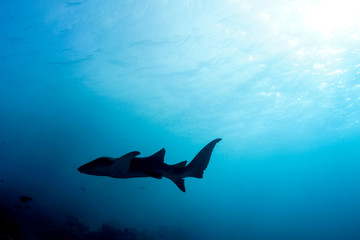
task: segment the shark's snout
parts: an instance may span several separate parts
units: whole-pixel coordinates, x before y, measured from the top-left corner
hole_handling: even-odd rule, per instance
[[[85,172],[84,171],[84,167],[82,166],[81,166],[78,168],[76,169],[81,173]]]

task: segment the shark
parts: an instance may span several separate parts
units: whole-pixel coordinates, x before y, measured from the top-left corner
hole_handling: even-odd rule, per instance
[[[164,148],[152,155],[147,157],[138,157],[141,152],[133,151],[128,153],[118,158],[106,157],[101,157],[94,160],[79,167],[78,171],[85,174],[99,176],[106,176],[114,178],[128,178],[151,177],[158,179],[167,178],[174,182],[179,189],[183,192],[185,192],[185,183],[184,178],[188,177],[203,178],[204,171],[208,166],[214,147],[222,138],[218,138],[208,143],[187,165],[187,161],[183,161],[172,165],[164,163],[164,158],[166,152]]]

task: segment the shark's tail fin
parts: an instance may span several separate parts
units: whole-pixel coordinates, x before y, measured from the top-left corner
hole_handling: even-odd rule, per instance
[[[215,146],[221,139],[222,138],[217,138],[206,145],[195,157],[186,167],[187,178],[188,177],[202,178],[203,176],[204,171],[207,167],[213,150]]]
[[[181,191],[185,192],[184,176],[185,177],[191,177],[202,178],[204,170],[207,168],[213,150],[215,146],[221,139],[222,138],[219,138],[212,141],[205,146],[195,157],[186,167],[186,161],[181,162],[172,166],[173,177],[169,177],[177,186]]]

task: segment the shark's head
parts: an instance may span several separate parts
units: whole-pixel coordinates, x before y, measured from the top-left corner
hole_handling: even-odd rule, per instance
[[[128,153],[119,158],[103,157],[98,158],[90,162],[79,167],[78,170],[81,173],[90,174],[88,175],[107,176],[117,178],[128,178],[134,176],[130,173],[129,173],[132,160],[141,153],[133,150],[133,152]]]
[[[108,167],[112,165],[113,165],[114,161],[112,158],[106,157],[101,157],[79,167],[78,170],[81,174],[82,173],[93,175],[102,175],[106,172]]]

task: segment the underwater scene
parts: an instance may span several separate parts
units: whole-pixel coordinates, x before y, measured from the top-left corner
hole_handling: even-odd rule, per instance
[[[360,47],[360,2],[349,0],[273,0],[190,0],[178,1],[156,0],[69,0],[65,1],[15,0],[0,2],[0,240],[55,240],[59,239],[96,240],[209,240],[225,239],[234,240],[360,240]]]

